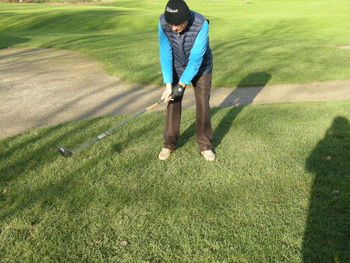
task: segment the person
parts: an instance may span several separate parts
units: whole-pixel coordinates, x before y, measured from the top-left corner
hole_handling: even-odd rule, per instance
[[[207,161],[211,161],[215,160],[215,155],[212,149],[212,136],[211,115],[209,103],[210,96],[213,64],[212,52],[209,43],[208,33],[209,29],[209,21],[202,15],[189,9],[188,5],[182,0],[169,0],[166,5],[165,12],[160,16],[158,27],[160,50],[160,61],[165,88],[160,98],[168,102],[165,122],[164,137],[164,145],[159,155],[159,160],[166,160],[176,148],[180,130],[181,108],[181,104],[186,86],[192,83],[194,89],[196,104],[196,134],[198,146],[201,154]]]

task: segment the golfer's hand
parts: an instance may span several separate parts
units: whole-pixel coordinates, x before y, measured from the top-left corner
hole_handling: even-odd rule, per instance
[[[169,84],[167,83],[164,91],[161,97],[161,99],[165,101],[165,102],[172,101],[174,100],[171,95],[172,93],[172,86],[170,82]]]

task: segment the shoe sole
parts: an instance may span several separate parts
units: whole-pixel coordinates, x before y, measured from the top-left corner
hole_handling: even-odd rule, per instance
[[[201,154],[206,161],[215,161],[216,157],[214,155],[213,159],[211,158],[205,157],[205,155],[201,153]]]
[[[169,155],[165,157],[160,157],[162,156],[158,155],[158,159],[163,161],[168,159],[173,152],[172,150]]]

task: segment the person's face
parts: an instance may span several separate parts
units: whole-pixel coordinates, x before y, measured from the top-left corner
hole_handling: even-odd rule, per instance
[[[172,30],[179,34],[180,33],[185,29],[188,23],[187,21],[183,23],[178,25],[174,25],[170,24]]]

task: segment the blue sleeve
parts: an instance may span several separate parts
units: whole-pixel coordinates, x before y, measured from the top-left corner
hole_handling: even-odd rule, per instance
[[[181,82],[187,85],[188,84],[192,81],[193,77],[198,73],[200,67],[203,60],[203,57],[207,49],[208,39],[209,26],[207,21],[203,24],[201,29],[197,36],[193,46],[190,54],[189,61],[185,69],[185,70],[180,79],[180,83]]]
[[[160,59],[162,71],[163,75],[164,83],[172,83],[173,81],[173,66],[172,49],[170,43],[161,26],[160,21],[158,24],[159,41],[160,45]]]

